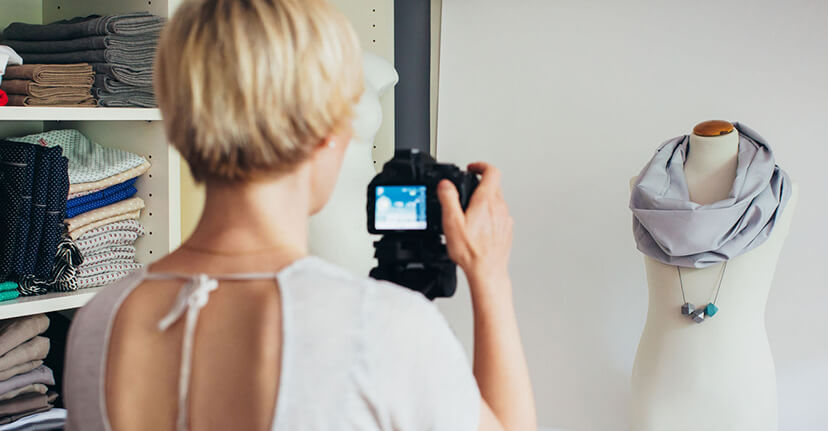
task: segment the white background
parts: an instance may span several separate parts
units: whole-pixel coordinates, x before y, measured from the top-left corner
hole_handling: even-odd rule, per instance
[[[777,161],[801,187],[801,199],[778,267],[767,310],[767,328],[777,367],[781,430],[828,430],[828,131],[828,2],[819,0],[771,1],[658,1],[444,0],[437,158],[462,164],[479,159],[493,162],[504,171],[504,189],[517,224],[512,266],[517,306],[542,424],[575,430],[626,430],[629,378],[646,311],[647,296],[642,256],[635,250],[628,207],[629,179],[638,173],[661,142],[689,131],[701,120],[722,119],[744,122],[765,136],[776,151]],[[465,287],[456,298],[439,303],[468,348],[471,344],[471,316]]]

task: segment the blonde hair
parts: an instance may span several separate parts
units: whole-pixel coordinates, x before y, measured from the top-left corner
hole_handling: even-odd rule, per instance
[[[155,88],[168,139],[188,162],[196,180],[246,181],[261,176],[289,171],[308,157],[324,138],[347,124],[353,118],[353,109],[363,90],[361,53],[355,32],[346,18],[325,0],[191,0],[183,3],[166,26],[159,44],[155,73]]]

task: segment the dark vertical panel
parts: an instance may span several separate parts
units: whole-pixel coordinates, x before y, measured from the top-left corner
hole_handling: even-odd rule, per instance
[[[395,65],[400,77],[400,82],[395,88],[395,149],[417,148],[426,153],[430,152],[430,110],[431,38],[431,0],[396,0],[394,5]]]

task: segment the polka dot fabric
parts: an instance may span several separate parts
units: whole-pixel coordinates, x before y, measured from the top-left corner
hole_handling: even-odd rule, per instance
[[[80,193],[100,191],[112,186],[140,176],[149,170],[151,166],[149,162],[144,162],[144,163],[135,168],[129,170],[111,177],[106,178],[92,183],[87,183],[71,184],[69,191],[70,196],[78,196]]]
[[[82,196],[73,198],[70,196],[67,202],[67,209],[100,200],[117,192],[123,190],[133,188],[138,178],[134,178],[99,191],[90,192]]]
[[[74,217],[102,207],[128,199],[137,194],[137,189],[134,187],[130,187],[120,190],[119,190],[95,200],[68,208],[66,216],[69,217]]]
[[[82,236],[89,231],[104,225],[125,220],[137,220],[140,216],[140,210],[136,210],[136,211],[108,218],[94,222],[84,226],[82,226],[75,230],[70,232],[71,239],[76,239]]]
[[[57,130],[15,138],[7,138],[11,141],[38,144],[45,142],[48,147],[60,146],[63,150],[64,155],[69,159],[69,184],[92,183],[120,174],[144,164],[146,160],[140,156],[126,151],[102,146],[90,140],[77,130],[67,129],[65,130]]]
[[[76,231],[80,228],[94,223],[103,220],[143,209],[145,204],[141,198],[135,197],[96,209],[66,220],[70,234]]]
[[[53,161],[50,167],[53,174],[47,189],[47,205],[45,214],[41,244],[36,272],[41,279],[49,275],[54,264],[56,254],[64,229],[63,222],[65,218],[66,204],[66,197],[68,193],[69,183],[67,172],[68,168],[68,160],[64,156]]]
[[[62,149],[58,147],[49,148],[37,145],[8,141],[0,141],[0,279],[15,277],[34,277],[44,279],[50,275],[54,265],[61,234],[68,190],[68,160],[62,156]]]

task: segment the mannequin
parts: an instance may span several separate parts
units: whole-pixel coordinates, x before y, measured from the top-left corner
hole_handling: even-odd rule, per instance
[[[373,243],[376,239],[367,232],[366,201],[366,187],[376,173],[372,158],[372,145],[382,122],[382,110],[379,97],[393,87],[398,82],[398,76],[392,64],[381,57],[365,52],[364,57],[365,91],[356,109],[356,117],[353,124],[355,135],[346,152],[339,180],[332,196],[326,207],[311,219],[310,230],[310,245],[311,253],[321,257],[360,276],[367,276],[371,268],[375,265]]]
[[[798,186],[793,184],[790,200],[767,241],[758,247],[729,261],[718,298],[719,313],[701,324],[695,323],[679,312],[682,301],[677,268],[644,256],[649,292],[649,305],[646,324],[639,344],[632,375],[631,429],[635,431],[732,430],[773,431],[778,429],[778,413],[774,364],[765,329],[764,312],[778,257],[790,227],[798,196]],[[690,136],[688,153],[684,168],[691,200],[704,205],[727,198],[736,176],[739,135],[731,123],[716,121],[699,124]],[[701,269],[682,268],[681,272],[688,303],[705,304],[718,284],[722,263]]]

